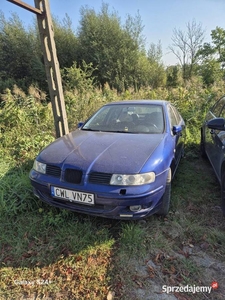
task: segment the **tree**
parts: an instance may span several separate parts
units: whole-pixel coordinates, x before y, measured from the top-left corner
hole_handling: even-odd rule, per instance
[[[163,53],[162,55],[162,45],[160,40],[158,43],[158,44],[151,43],[148,51],[147,54],[148,59],[150,63],[157,62],[157,63],[161,63]]]
[[[159,41],[158,44],[151,43],[149,49],[147,53],[147,57],[149,64],[149,72],[148,77],[149,79],[148,84],[154,88],[156,88],[160,86],[164,86],[166,81],[166,74],[164,66],[162,62],[162,48],[161,41]]]
[[[202,77],[203,83],[208,86],[218,81],[219,82],[223,77],[223,72],[220,66],[220,64],[216,59],[212,58],[210,59],[205,59],[203,63],[199,66],[198,74]]]
[[[211,33],[212,43],[214,44],[213,49],[218,55],[218,61],[221,62],[221,65],[224,69],[225,65],[225,30],[220,27],[216,27],[216,29],[211,31]]]
[[[136,90],[149,85],[153,87],[158,87],[164,85],[166,80],[165,69],[161,60],[162,56],[161,42],[157,45],[151,44],[147,54],[145,48],[145,37],[142,35],[143,27],[141,18],[138,12],[134,17],[128,15],[123,25],[116,11],[109,11],[109,5],[103,2],[101,9],[98,13],[86,6],[81,8],[81,17],[79,27],[75,35],[72,25],[71,19],[66,15],[62,22],[57,18],[53,18],[54,35],[56,44],[58,60],[68,89],[69,85],[68,80],[72,78],[73,84],[81,86],[83,82],[103,87],[107,84],[119,92],[132,88]],[[0,92],[7,87],[11,88],[15,83],[25,91],[33,83],[43,90],[47,90],[47,85],[39,32],[37,26],[26,28],[16,14],[11,17],[9,21],[5,19],[3,13],[0,13]]]
[[[68,68],[72,66],[75,60],[76,62],[78,58],[77,50],[78,52],[78,41],[72,28],[72,22],[68,15],[66,13],[66,15],[62,22],[57,18],[53,18],[54,35],[56,46],[57,51],[57,55],[59,62],[60,68],[64,68],[64,67]]]
[[[94,10],[87,7],[82,7],[81,11],[81,15],[80,26],[78,30],[78,35],[79,47],[78,52],[79,58],[78,63],[80,63],[84,60],[88,64],[92,63],[94,68],[96,69],[94,75],[96,78],[98,83],[103,86],[106,82],[111,83],[116,74],[117,57],[115,57],[115,51],[119,51],[122,43],[120,23],[119,19],[115,13],[109,14],[108,5],[104,4],[103,5],[99,14],[97,14]]]
[[[171,66],[167,67],[166,74],[167,72],[167,84],[166,82],[167,87],[172,87],[174,88],[178,86],[182,81],[180,66],[178,65],[174,66]]]
[[[224,77],[225,57],[225,30],[219,27],[216,27],[216,29],[211,31],[211,33],[212,43],[204,43],[200,48],[197,54],[198,57],[201,62],[198,72],[203,78],[203,82],[207,85],[213,84],[215,81],[219,81],[220,80]]]
[[[25,29],[22,22],[19,18],[17,14],[13,14],[11,18],[7,21],[4,16],[2,12],[0,12],[0,61],[1,91],[6,87],[4,83],[5,81],[9,88],[16,84],[25,91],[32,83],[40,82],[44,84],[43,78],[45,78],[44,71],[44,67],[40,55],[40,50],[36,49],[37,43],[37,39],[36,35],[34,31]],[[10,81],[10,86],[8,84]]]
[[[173,54],[177,57],[182,68],[183,78],[185,80],[189,79],[192,77],[194,69],[197,63],[198,56],[197,55],[199,49],[204,39],[204,31],[202,28],[201,24],[197,24],[194,19],[192,22],[188,22],[187,27],[187,31],[185,32],[179,29],[174,28],[172,39],[173,44],[169,46],[169,48]]]
[[[92,63],[93,67],[95,70],[94,75],[97,82],[102,88],[107,82],[111,88],[116,88],[119,92],[130,87],[138,88],[141,84],[139,76],[140,72],[137,68],[137,66],[140,61],[140,56],[142,55],[144,46],[144,37],[141,35],[143,27],[139,14],[135,17],[128,16],[124,26],[121,25],[121,22],[119,17],[115,11],[111,12],[110,13],[108,4],[103,3],[100,12],[97,14],[94,10],[84,6],[81,10],[81,15],[80,26],[78,30],[79,52],[79,60],[78,62],[83,60],[88,64]]]
[[[6,77],[11,78],[17,80],[17,81],[27,77],[30,73],[31,70],[30,65],[31,56],[30,55],[29,50],[32,47],[30,43],[29,39],[21,22],[18,16],[14,14],[8,23],[1,12],[0,19],[0,36],[1,58],[1,62],[0,60],[1,65],[0,70],[1,68],[1,74],[6,74]]]

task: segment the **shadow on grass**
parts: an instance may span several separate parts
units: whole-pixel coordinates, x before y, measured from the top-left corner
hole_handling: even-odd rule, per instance
[[[190,203],[198,205],[200,210],[204,206],[207,208],[206,206],[210,207],[210,204],[219,206],[221,205],[220,194],[220,186],[212,167],[208,159],[201,156],[200,152],[200,148],[198,144],[189,144],[186,148],[184,157],[181,161],[174,179],[172,186],[173,191],[172,196],[176,196],[177,195],[183,199],[183,202],[186,206]],[[175,209],[178,204],[175,198]]]
[[[23,299],[47,299],[85,299],[104,299],[108,293],[110,260],[115,239],[120,229],[120,221],[115,221],[99,218],[95,218],[51,207],[34,197],[28,175],[33,162],[29,162],[20,167],[11,167],[10,163],[1,165],[2,173],[0,177],[0,205],[1,231],[0,238],[1,242],[0,255],[1,264],[0,285],[0,299],[21,299],[18,297],[27,297]]]

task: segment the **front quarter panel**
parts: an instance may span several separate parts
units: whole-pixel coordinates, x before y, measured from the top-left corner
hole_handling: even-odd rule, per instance
[[[169,169],[174,158],[174,149],[175,141],[173,137],[166,133],[163,138],[161,142],[152,154],[144,166],[141,171],[141,173],[149,172],[150,171],[154,171],[156,175],[157,176],[162,173],[168,170]]]

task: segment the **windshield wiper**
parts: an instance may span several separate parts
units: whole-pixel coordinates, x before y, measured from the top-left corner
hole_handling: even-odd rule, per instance
[[[83,128],[80,130],[91,131],[102,131],[100,130],[88,128]]]

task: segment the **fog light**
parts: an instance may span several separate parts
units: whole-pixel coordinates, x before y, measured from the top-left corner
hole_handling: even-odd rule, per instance
[[[140,205],[136,205],[134,206],[130,206],[130,210],[133,212],[137,212],[141,210],[142,208],[142,206]]]

